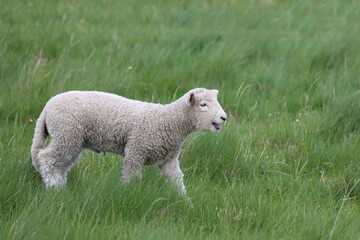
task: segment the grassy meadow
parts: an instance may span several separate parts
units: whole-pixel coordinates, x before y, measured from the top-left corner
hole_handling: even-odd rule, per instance
[[[357,1],[347,0],[311,1],[269,0],[195,0],[123,0],[38,0],[0,1],[0,239],[360,239],[360,6]],[[219,101],[228,115],[228,122],[220,134],[198,133],[186,139],[180,159],[185,183],[194,206],[190,207],[153,167],[143,168],[143,181],[134,181],[128,185],[121,184],[122,158],[110,153],[101,156],[87,150],[69,172],[67,188],[59,191],[46,191],[39,174],[31,165],[30,148],[36,120],[50,96],[69,90],[95,90],[115,93],[130,98],[167,104],[194,87],[215,88],[219,90]]]

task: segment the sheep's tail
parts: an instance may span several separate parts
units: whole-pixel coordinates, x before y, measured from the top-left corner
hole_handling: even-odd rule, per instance
[[[35,168],[39,171],[39,160],[38,155],[41,150],[45,148],[46,144],[46,139],[49,134],[46,127],[46,123],[45,112],[43,111],[40,115],[36,123],[36,124],[32,145],[31,150],[32,162]]]

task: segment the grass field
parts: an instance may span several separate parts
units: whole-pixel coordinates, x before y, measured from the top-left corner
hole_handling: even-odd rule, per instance
[[[360,239],[360,6],[358,1],[344,0],[315,1],[262,0],[208,0],[190,1],[184,0],[122,1],[108,0],[22,1],[0,0],[0,239]],[[217,134],[194,134],[186,140],[180,159],[185,176],[185,184],[194,206],[190,207],[153,168],[143,168],[143,181],[135,181],[128,185],[121,184],[122,157],[108,153],[104,156],[85,151],[69,173],[67,189],[59,191],[46,191],[40,176],[31,165],[30,149],[35,122],[47,100],[53,95],[70,90],[94,90],[110,92],[139,100],[167,103],[179,97],[193,87],[219,88],[219,100],[227,113],[229,120],[223,131]]]

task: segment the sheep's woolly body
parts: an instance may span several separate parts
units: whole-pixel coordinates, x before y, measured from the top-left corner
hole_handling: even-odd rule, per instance
[[[71,166],[80,155],[83,148],[87,148],[99,152],[110,152],[125,156],[124,161],[123,177],[124,181],[129,181],[135,176],[140,175],[141,167],[145,165],[158,165],[168,178],[174,180],[181,192],[185,193],[185,188],[182,182],[182,173],[179,166],[178,158],[181,146],[188,135],[197,130],[214,130],[212,124],[225,122],[226,116],[216,99],[217,90],[194,89],[176,101],[166,105],[157,104],[131,100],[114,94],[92,91],[73,91],[60,94],[50,99],[46,105],[37,122],[31,151],[34,166],[41,174],[47,187],[57,187],[66,183],[66,175]],[[212,111],[208,109],[199,109],[198,105],[204,101],[213,106]],[[47,134],[51,136],[51,143],[45,148]]]

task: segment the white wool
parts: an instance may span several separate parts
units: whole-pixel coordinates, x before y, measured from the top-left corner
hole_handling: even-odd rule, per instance
[[[157,165],[165,174],[168,179],[175,183],[181,193],[186,193],[178,158],[182,144],[188,135],[195,131],[218,131],[222,128],[218,125],[226,122],[226,115],[217,100],[218,91],[199,88],[190,91],[174,102],[164,105],[131,100],[114,94],[92,91],[72,91],[56,95],[48,101],[37,121],[31,151],[34,166],[41,173],[46,187],[58,187],[65,184],[67,172],[80,155],[83,149],[89,149],[99,152],[110,152],[124,156],[123,179],[126,183],[136,176],[141,176],[141,168],[145,165]],[[45,146],[47,134],[51,136],[51,141],[49,145]]]

